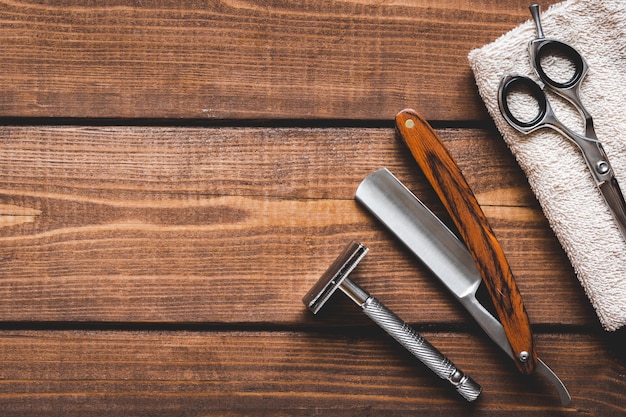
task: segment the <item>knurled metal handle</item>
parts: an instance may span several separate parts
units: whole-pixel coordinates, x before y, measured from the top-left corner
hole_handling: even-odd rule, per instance
[[[442,379],[446,380],[468,401],[473,401],[477,399],[482,390],[481,386],[455,366],[452,362],[422,336],[374,297],[370,296],[363,305],[363,312],[418,359]]]

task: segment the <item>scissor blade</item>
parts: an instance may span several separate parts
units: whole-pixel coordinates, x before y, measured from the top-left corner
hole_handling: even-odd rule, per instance
[[[606,181],[598,185],[600,190],[610,209],[623,236],[626,240],[626,203],[625,201],[619,185],[614,176],[608,181]]]
[[[456,297],[492,340],[510,357],[515,358],[501,323],[477,301],[475,294],[482,279],[473,260],[466,247],[446,225],[438,218],[385,167],[367,176],[359,186],[355,198],[377,218],[411,250]],[[564,384],[544,362],[538,359],[536,371],[551,381],[558,391],[563,405],[569,404],[571,398]]]

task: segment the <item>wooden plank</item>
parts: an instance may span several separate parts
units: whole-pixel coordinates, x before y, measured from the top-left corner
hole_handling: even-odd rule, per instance
[[[300,299],[350,239],[360,240],[373,250],[354,277],[410,322],[468,322],[467,316],[421,264],[352,199],[358,183],[371,171],[387,165],[440,214],[441,207],[391,129],[202,129],[119,127],[95,128],[55,127],[5,127],[0,130],[0,260],[0,318],[7,321],[178,322],[319,324],[305,312]],[[565,256],[526,185],[523,175],[500,140],[489,130],[440,130],[465,172],[508,255],[533,323],[596,324],[596,319],[573,274]],[[345,317],[334,324],[352,324],[356,317]],[[560,294],[559,303],[552,303],[555,292]]]
[[[397,416],[409,413],[427,416],[446,415],[498,416],[511,414],[525,416],[581,415],[602,417],[623,415],[626,411],[622,398],[626,385],[623,365],[614,360],[612,351],[599,335],[577,334],[538,334],[540,354],[556,371],[572,393],[572,407],[561,408],[555,392],[538,376],[524,377],[518,374],[509,360],[482,337],[463,333],[423,333],[426,337],[483,386],[484,392],[476,403],[469,405],[388,337],[369,327],[346,334],[287,332],[170,332],[0,331],[0,352],[3,362],[0,372],[0,405],[4,416],[33,416],[123,415],[144,416],[159,414],[196,415],[326,415],[335,416],[383,414]]]
[[[294,128],[213,128],[17,126],[0,126],[0,187],[8,194],[16,194],[11,203],[18,205],[18,198],[33,198],[44,192],[50,200],[58,199],[67,204],[105,203],[114,206],[132,205],[145,200],[154,200],[155,206],[190,196],[223,197],[269,197],[285,199],[331,199],[352,200],[359,182],[373,171],[385,165],[426,201],[433,201],[429,186],[390,124],[390,128],[332,128],[316,129]],[[438,131],[449,145],[482,205],[536,207],[536,202],[519,167],[496,131],[487,129],[443,129]],[[20,205],[28,207],[31,202]]]
[[[120,0],[103,4],[71,0],[42,2],[3,2],[0,6],[0,86],[0,117],[192,118],[207,119],[285,118],[290,119],[389,119],[404,107],[416,107],[429,119],[452,120],[486,119],[466,58],[471,49],[485,45],[530,17],[526,3],[515,0],[499,1],[441,0],[384,3],[355,0],[351,1],[281,2],[261,0],[255,1],[201,2],[196,0],[136,1]],[[543,1],[544,7],[559,0]]]

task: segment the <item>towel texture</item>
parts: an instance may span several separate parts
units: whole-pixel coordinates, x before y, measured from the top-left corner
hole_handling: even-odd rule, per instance
[[[529,135],[523,135],[510,127],[500,113],[497,98],[498,85],[502,76],[509,73],[524,75],[538,81],[529,61],[528,42],[536,37],[535,24],[529,20],[488,45],[471,51],[468,57],[481,96],[498,129],[523,170],[552,228],[568,256],[580,282],[597,313],[602,326],[609,332],[626,325],[626,244],[593,180],[578,148],[566,138],[549,129],[542,129]],[[581,86],[582,101],[593,117],[597,135],[604,147],[622,189],[626,192],[626,4],[621,0],[568,0],[551,7],[541,14],[544,37],[557,39],[573,46],[580,52],[589,64],[589,70]],[[546,93],[558,119],[576,132],[583,133],[583,121],[571,105],[551,92]],[[552,79],[566,80],[570,67],[557,58],[543,66],[553,68]],[[526,96],[513,99],[512,105],[520,112],[531,103]]]

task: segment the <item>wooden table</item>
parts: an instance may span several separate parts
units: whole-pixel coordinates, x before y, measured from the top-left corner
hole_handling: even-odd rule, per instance
[[[164,415],[425,416],[578,415],[617,416],[626,414],[626,375],[623,334],[605,334],[514,158],[493,126],[479,98],[466,57],[470,49],[484,45],[528,18],[527,2],[514,0],[328,1],[97,1],[54,0],[43,2],[1,2],[0,7],[0,227],[0,410],[4,416]],[[393,130],[393,115],[407,106],[421,111],[441,135],[466,176],[509,258],[535,331],[538,353],[562,379],[573,395],[572,407],[561,408],[555,391],[539,377],[523,377],[422,264],[353,199],[357,185],[372,171],[386,166],[445,220],[442,206]],[[468,405],[345,300],[337,300],[319,318],[307,312],[300,299],[352,238],[372,249],[352,278],[381,299],[484,386],[478,403]]]

